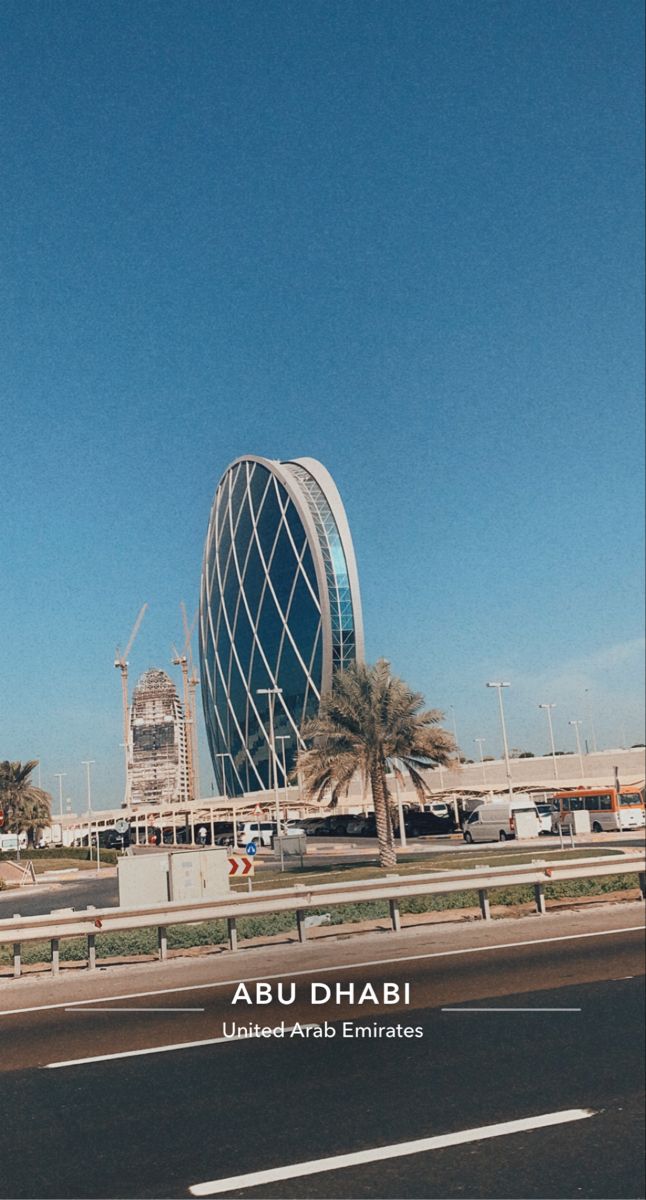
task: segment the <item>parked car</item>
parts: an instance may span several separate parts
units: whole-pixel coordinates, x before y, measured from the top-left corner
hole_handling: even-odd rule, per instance
[[[324,817],[315,817],[313,818],[309,818],[302,823],[305,828],[306,834],[308,837],[315,836],[321,836],[325,829],[328,818]]]
[[[275,822],[263,821],[243,822],[238,825],[238,840],[240,845],[245,845],[250,842],[253,841],[264,847],[270,847],[276,832],[276,826]]]
[[[541,834],[552,834],[554,831],[554,823],[556,815],[559,811],[557,806],[549,803],[542,803],[536,802],[536,808],[540,821],[540,830]]]
[[[291,836],[306,836],[306,830],[302,823],[294,821],[288,821],[284,827],[284,834]]]
[[[349,821],[347,827],[347,832],[349,836],[363,836],[369,824],[369,817],[364,814],[359,814],[353,816]]]
[[[453,832],[455,825],[453,815],[446,804],[442,802],[434,802],[424,810],[417,810],[413,809],[406,813],[404,818],[406,833],[413,837],[418,837],[441,834],[447,834]]]

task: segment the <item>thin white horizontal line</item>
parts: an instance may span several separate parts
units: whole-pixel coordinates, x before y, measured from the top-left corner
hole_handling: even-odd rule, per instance
[[[172,1013],[205,1012],[205,1007],[188,1007],[182,1008],[160,1007],[143,1007],[139,1006],[125,1007],[108,1006],[104,1007],[83,1008],[74,1006],[64,1008],[66,1012],[72,1012],[84,1015],[90,1015],[94,1012],[140,1013]]]
[[[457,1007],[442,1007],[441,1012],[457,1012],[480,1013],[490,1012],[495,1013],[554,1013],[581,1012],[582,1008],[568,1007],[543,1007]]]
[[[642,925],[609,930],[595,931],[475,947],[469,947],[411,955],[404,955],[375,960],[371,960],[296,970],[287,969],[276,973],[229,979],[201,984],[185,985],[75,1001],[69,1000],[52,1004],[33,1006],[0,1011],[0,1017],[18,1014],[67,1008],[72,1004],[80,1006],[96,1005],[108,1001],[125,1000],[230,986],[243,982],[266,981],[284,979],[294,979],[299,977],[371,967],[375,967],[454,956],[518,948],[534,945],[546,944],[597,937],[612,936],[630,932],[642,932],[646,927]]]
[[[213,1038],[144,1048],[107,1054],[54,1062],[44,1064],[42,1069],[55,1069],[134,1057],[182,1050],[224,1043],[240,1041],[254,1042],[268,1040],[244,1034],[232,1037],[226,1037],[222,1036]],[[319,1026],[302,1024],[300,1029],[314,1028]],[[285,1032],[289,1033],[296,1027],[286,1027]]]
[[[366,1163],[406,1156],[438,1149],[581,1120],[597,1114],[593,1109],[571,1109],[420,1139],[347,1154],[307,1161],[267,1170],[196,1184],[189,1188],[190,1194],[196,1197],[209,1196],[292,1178],[361,1165]]]

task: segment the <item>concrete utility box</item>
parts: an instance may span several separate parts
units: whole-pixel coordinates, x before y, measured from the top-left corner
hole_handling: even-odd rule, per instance
[[[538,837],[540,833],[540,821],[536,811],[528,811],[513,809],[513,816],[516,828],[516,838],[520,839]]]
[[[228,853],[226,849],[213,848],[209,849],[173,852],[169,854],[170,899],[174,901],[194,902],[219,898],[228,895],[230,891]]]
[[[590,812],[586,810],[576,810],[567,814],[564,824],[570,825],[574,834],[591,834],[591,821]]]
[[[119,857],[117,864],[119,892],[119,906],[128,909],[150,907],[167,903],[170,897],[169,890],[169,855],[164,853]]]
[[[307,840],[305,835],[293,834],[291,835],[282,835],[274,837],[272,843],[276,855],[280,857],[281,851],[284,857],[290,855],[302,857],[307,853]]]

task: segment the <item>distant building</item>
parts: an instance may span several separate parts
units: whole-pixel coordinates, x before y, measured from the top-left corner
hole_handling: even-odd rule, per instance
[[[331,476],[319,462],[308,458],[280,462],[247,455],[230,465],[217,488],[206,539],[200,598],[200,655],[202,694],[208,742],[220,793],[229,795],[266,790],[272,787],[271,725],[273,716],[275,778],[281,787],[295,762],[303,720],[317,713],[321,694],[330,689],[333,673],[363,658],[363,631],[358,577],[350,532],[343,505]],[[271,698],[261,689],[279,689]]]
[[[132,804],[153,805],[182,802],[188,800],[188,782],[185,720],[182,706],[174,684],[165,672],[159,669],[149,669],[139,679],[134,689],[130,711],[130,736],[127,802]]]

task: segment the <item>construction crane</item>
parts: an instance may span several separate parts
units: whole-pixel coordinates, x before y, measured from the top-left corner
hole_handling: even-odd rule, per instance
[[[199,678],[194,664],[191,645],[193,632],[197,618],[198,610],[194,614],[193,620],[189,629],[185,604],[182,600],[181,605],[182,616],[185,639],[185,650],[188,655],[189,676],[188,681],[190,713],[191,720],[190,733],[192,744],[192,758],[194,794],[196,799],[200,799],[199,768],[199,758],[197,732],[196,689],[199,684]]]
[[[121,671],[123,714],[124,748],[126,771],[126,791],[127,793],[128,771],[129,721],[128,680],[128,658],[141,624],[148,604],[144,603],[139,613],[134,625],[124,652],[122,656],[117,646],[114,667]]]
[[[182,673],[185,723],[186,735],[186,753],[189,799],[199,798],[197,792],[197,778],[196,763],[197,759],[195,729],[194,694],[197,678],[195,674],[190,644],[197,617],[197,610],[189,628],[185,605],[183,600],[180,605],[185,637],[185,641],[181,654],[173,644],[173,664],[180,666]],[[189,669],[192,675],[189,680]]]

